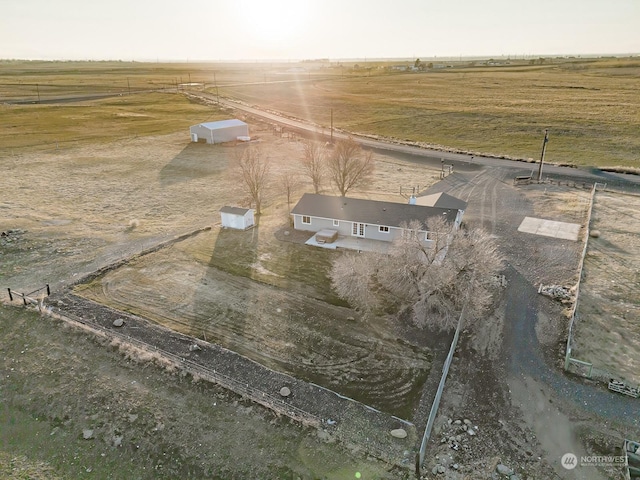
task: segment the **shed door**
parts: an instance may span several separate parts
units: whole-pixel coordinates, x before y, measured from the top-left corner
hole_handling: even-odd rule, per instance
[[[352,234],[353,236],[364,237],[365,235],[365,224],[363,223],[358,223],[354,222],[352,225]]]

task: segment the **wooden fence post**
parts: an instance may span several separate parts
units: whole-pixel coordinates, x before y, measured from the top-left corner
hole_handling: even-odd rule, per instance
[[[9,294],[10,301],[13,301],[13,297],[11,291],[11,289],[10,288],[6,289],[8,290],[8,294]]]
[[[47,297],[48,296],[50,296],[50,288],[49,284],[46,284]]]

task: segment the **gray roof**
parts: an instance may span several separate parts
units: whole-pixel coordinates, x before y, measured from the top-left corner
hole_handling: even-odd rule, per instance
[[[448,221],[453,222],[458,212],[457,209],[440,208],[400,203],[342,197],[305,193],[291,212],[293,214],[356,222],[394,227],[398,227],[403,223],[407,223],[413,220],[417,220],[427,224],[427,219],[442,215]]]
[[[443,192],[433,194],[417,196],[417,205],[429,206],[443,208],[448,208],[460,210],[465,210],[468,204],[462,200]]]
[[[230,119],[226,120],[217,121],[209,122],[205,122],[198,125],[212,130],[231,127],[238,126],[245,126],[248,124],[237,119]]]
[[[251,210],[246,208],[227,206],[225,206],[220,209],[221,214],[222,213],[226,213],[244,216],[246,213],[250,211]]]

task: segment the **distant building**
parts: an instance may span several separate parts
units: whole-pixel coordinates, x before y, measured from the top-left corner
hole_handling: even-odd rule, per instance
[[[242,230],[246,230],[254,226],[254,213],[252,209],[249,209],[237,207],[225,206],[220,209],[222,227]]]
[[[202,123],[190,127],[191,140],[194,142],[204,141],[210,144],[214,144],[240,140],[245,141],[249,139],[249,134],[248,125],[240,120],[235,119],[226,120]]]

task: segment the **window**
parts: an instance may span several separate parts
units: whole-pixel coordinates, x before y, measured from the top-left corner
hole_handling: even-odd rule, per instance
[[[310,216],[302,216],[302,223],[305,224],[311,224],[311,220]]]
[[[334,218],[333,222],[333,226],[339,226],[339,220],[335,220]]]
[[[387,226],[379,226],[379,232],[388,233],[389,231],[389,227]]]

